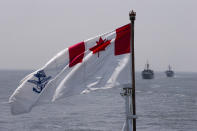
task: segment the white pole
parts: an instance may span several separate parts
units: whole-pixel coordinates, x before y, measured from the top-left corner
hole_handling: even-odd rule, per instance
[[[126,117],[124,125],[122,131],[132,131],[133,128],[132,123],[132,119],[134,118],[132,112],[133,114],[132,107],[132,103],[131,105],[132,101],[132,89],[130,87],[127,87],[123,88],[123,93],[120,94],[124,97],[125,101],[125,113]]]

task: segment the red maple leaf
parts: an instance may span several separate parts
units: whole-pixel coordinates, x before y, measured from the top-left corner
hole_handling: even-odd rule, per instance
[[[99,41],[96,41],[97,45],[89,49],[89,51],[90,49],[93,53],[94,54],[98,52],[98,58],[99,56],[99,51],[104,51],[107,46],[109,45],[111,40],[108,40],[104,39],[104,40],[100,37]]]

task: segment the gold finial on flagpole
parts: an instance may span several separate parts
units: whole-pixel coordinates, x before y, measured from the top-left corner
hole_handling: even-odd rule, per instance
[[[129,14],[131,22],[132,21],[134,21],[135,20],[136,12],[135,12],[132,10]]]

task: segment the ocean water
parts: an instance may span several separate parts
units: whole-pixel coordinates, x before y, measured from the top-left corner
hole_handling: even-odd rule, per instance
[[[9,97],[16,88],[19,82],[23,77],[32,71],[0,71],[0,131],[121,131],[125,118],[124,100],[120,95],[121,88],[115,88],[104,90],[99,90],[86,94],[74,96],[60,100],[54,103],[37,106],[29,113],[15,116],[11,115],[8,100]],[[137,131],[197,131],[197,73],[176,73],[175,78],[166,78],[164,72],[156,72],[154,80],[142,80],[139,71],[136,74],[136,111],[138,116],[137,123]]]

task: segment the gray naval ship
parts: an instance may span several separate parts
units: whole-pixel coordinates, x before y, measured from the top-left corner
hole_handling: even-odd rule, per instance
[[[154,71],[150,69],[149,68],[149,63],[147,62],[146,66],[145,64],[145,69],[143,70],[141,74],[143,79],[153,79],[154,77]]]
[[[168,69],[169,70],[165,71],[166,76],[169,77],[173,77],[174,76],[174,72],[169,64]]]

